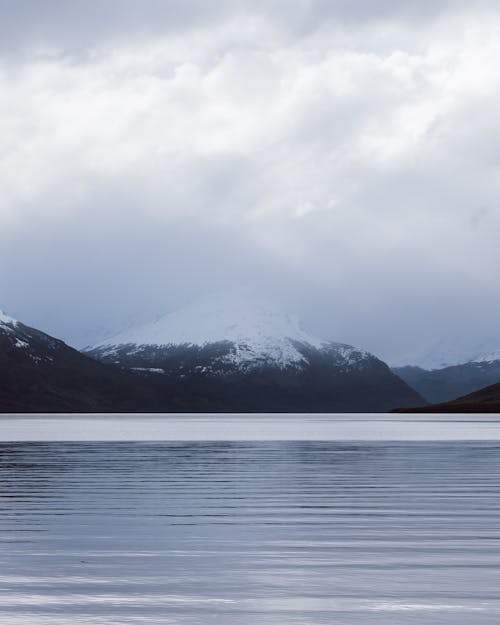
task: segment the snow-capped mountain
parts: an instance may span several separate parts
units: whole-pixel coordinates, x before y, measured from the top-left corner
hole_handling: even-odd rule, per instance
[[[304,331],[296,319],[261,301],[247,298],[210,298],[178,312],[169,314],[154,322],[125,332],[84,355],[59,340],[0,313],[0,412],[314,412],[348,412],[381,411],[424,404],[424,400],[374,355],[347,345],[322,341]]]
[[[245,293],[238,292],[216,297],[207,298],[179,310],[167,314],[150,323],[129,329],[85,351],[104,360],[124,364],[124,360],[142,360],[145,353],[152,354],[169,351],[181,347],[192,351],[214,347],[217,351],[211,370],[216,371],[215,363],[220,364],[219,370],[233,367],[242,370],[250,370],[264,365],[285,369],[289,367],[301,368],[308,364],[304,349],[336,351],[338,362],[347,367],[359,366],[370,356],[367,352],[347,345],[323,341],[303,330],[296,317],[282,312],[272,303],[252,297]]]
[[[296,317],[282,312],[273,304],[240,291],[206,298],[183,309],[169,313],[148,324],[129,329],[85,351],[89,355],[105,363],[118,365],[154,377],[157,384],[175,382],[175,389],[191,397],[194,409],[248,411],[366,411],[385,410],[401,405],[415,405],[423,399],[392,373],[386,364],[364,350],[340,343],[324,341],[303,330]]]
[[[486,335],[479,338],[474,334],[469,337],[462,335],[453,335],[445,337],[427,346],[416,353],[410,354],[404,358],[390,364],[395,368],[410,366],[429,371],[476,362],[492,362],[500,359],[500,336]]]

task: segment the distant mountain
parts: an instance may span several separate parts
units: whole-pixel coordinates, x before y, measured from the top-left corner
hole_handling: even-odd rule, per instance
[[[0,312],[0,412],[82,412],[123,411],[136,409],[145,393],[139,380],[135,376],[104,365],[82,354],[61,341],[28,326]]]
[[[393,368],[394,372],[431,403],[445,402],[478,390],[495,383],[500,382],[500,352],[494,351],[478,355],[463,363],[429,370],[420,367],[410,366]]]
[[[87,350],[86,354],[107,364],[113,364],[148,376],[156,388],[164,386],[174,390],[184,404],[194,411],[215,411],[342,412],[385,411],[397,406],[412,406],[423,402],[423,398],[392,372],[387,365],[371,354],[348,345],[321,340],[303,331],[296,318],[283,313],[271,304],[239,292],[210,298],[164,316],[151,323],[130,329]]]
[[[441,339],[434,341],[408,353],[402,359],[401,355],[396,361],[391,361],[391,367],[396,368],[411,366],[430,371],[460,365],[471,362],[495,361],[500,359],[500,333],[496,334],[486,330],[482,332],[480,328],[474,328],[474,332],[466,332],[445,334]]]
[[[421,413],[500,413],[500,383],[496,383],[480,390],[457,398],[452,401],[418,407],[408,408],[402,408],[395,411],[396,412]]]

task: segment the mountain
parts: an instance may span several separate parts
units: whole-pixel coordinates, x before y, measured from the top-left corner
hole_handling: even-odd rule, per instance
[[[455,399],[451,401],[418,407],[399,409],[393,412],[424,413],[500,413],[500,383],[496,383],[480,390]]]
[[[0,412],[96,412],[133,410],[138,406],[145,392],[136,376],[102,364],[82,354],[59,340],[25,325],[0,311]]]
[[[446,402],[473,392],[500,381],[500,352],[495,351],[477,355],[471,358],[466,362],[428,370],[417,366],[409,366],[392,368],[394,372],[428,401],[432,403]]]
[[[462,365],[471,362],[491,361],[500,359],[500,334],[474,327],[474,332],[467,332],[466,328],[459,332],[444,333],[441,338],[427,343],[423,342],[420,347],[390,363],[393,368],[398,368],[406,366],[414,366],[427,371],[442,369],[449,367]]]
[[[88,355],[104,363],[122,367],[148,377],[155,390],[164,388],[175,394],[179,403],[191,411],[282,412],[342,412],[385,411],[397,406],[413,406],[423,402],[423,398],[392,372],[386,364],[367,352],[348,345],[321,340],[303,331],[295,317],[283,313],[273,305],[242,292],[207,298],[178,311],[167,314],[150,323],[129,329],[84,351]]]

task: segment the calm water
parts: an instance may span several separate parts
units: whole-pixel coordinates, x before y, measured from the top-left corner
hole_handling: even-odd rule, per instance
[[[412,441],[443,440],[500,440],[500,415],[429,415],[361,414],[319,414],[299,415],[295,414],[225,415],[145,415],[76,415],[6,416],[0,417],[0,441],[115,441],[119,440],[138,441],[165,440],[175,441],[268,440],[294,440],[298,441],[313,440],[347,441],[400,440]]]
[[[379,442],[300,441],[124,442],[2,442],[0,446],[0,623],[8,625],[132,624],[309,625],[499,624],[500,616],[500,442]]]

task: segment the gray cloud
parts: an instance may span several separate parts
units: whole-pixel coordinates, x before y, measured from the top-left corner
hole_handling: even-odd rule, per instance
[[[119,39],[142,38],[203,27],[238,16],[253,17],[257,16],[272,20],[285,29],[297,34],[314,30],[331,21],[350,25],[384,21],[428,22],[446,11],[455,11],[467,6],[466,0],[436,0],[432,2],[422,2],[418,0],[379,0],[375,3],[364,0],[297,0],[292,3],[286,0],[216,0],[212,2],[201,0],[93,0],[77,0],[69,2],[64,0],[15,0],[0,0],[0,39],[4,51],[46,46],[60,48],[75,52],[80,48],[109,43]],[[479,0],[475,5],[475,11],[495,6],[495,0]]]

